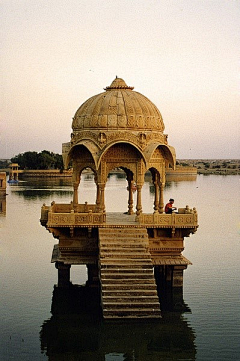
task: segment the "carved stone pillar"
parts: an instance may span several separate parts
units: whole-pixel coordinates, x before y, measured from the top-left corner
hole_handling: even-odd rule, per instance
[[[132,173],[129,173],[127,174],[128,188],[129,195],[128,200],[128,214],[131,215],[134,213],[133,208],[133,186],[134,182],[133,181],[133,177]]]
[[[73,196],[73,205],[77,205],[78,203],[78,183],[74,183],[73,186],[74,191]]]
[[[161,182],[160,184],[160,188],[159,203],[159,213],[163,213],[164,207],[164,197],[163,199],[164,191],[163,193],[165,184]]]
[[[136,215],[139,216],[142,212],[142,205],[141,196],[142,184],[138,184],[137,187],[137,202],[136,211],[137,209]]]
[[[130,215],[134,214],[133,207],[133,184],[134,184],[133,180],[132,180],[128,182],[129,193],[128,204],[128,214]]]
[[[78,205],[78,189],[80,181],[81,178],[79,177],[78,179],[73,182],[73,187],[74,191],[73,196],[73,206],[74,206]]]
[[[57,262],[56,261],[55,266],[58,270],[58,287],[68,287],[71,285],[70,278],[70,271],[71,265],[65,265],[65,264],[61,262]]]
[[[104,193],[105,187],[105,183],[99,183],[100,194],[100,198],[99,207],[100,211],[105,212],[105,197]]]
[[[156,173],[155,172],[155,176],[154,174],[153,180],[155,192],[154,209],[154,213],[159,213],[159,190],[158,177]]]
[[[96,206],[98,212],[100,209],[100,189],[99,185],[97,181],[97,176],[95,176],[94,180],[97,188],[96,197]]]

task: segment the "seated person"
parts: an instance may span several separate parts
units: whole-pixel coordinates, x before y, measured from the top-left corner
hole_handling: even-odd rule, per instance
[[[170,198],[169,201],[170,202],[166,204],[165,209],[165,213],[168,214],[172,214],[173,210],[175,210],[178,208],[174,207],[173,208],[174,199]]]

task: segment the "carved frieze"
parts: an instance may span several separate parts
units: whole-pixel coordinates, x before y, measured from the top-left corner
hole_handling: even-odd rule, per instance
[[[80,140],[85,139],[93,140],[96,143],[100,142],[98,140],[99,134],[95,132],[87,131],[75,131],[72,136],[72,141],[73,145],[79,142]]]
[[[149,143],[151,141],[159,141],[160,143],[164,143],[164,134],[157,132],[149,132],[151,133],[147,133],[146,138],[147,143]]]
[[[141,224],[159,226],[169,228],[194,228],[198,226],[197,213],[187,214],[176,214],[174,213],[170,215],[166,214],[146,214],[142,213],[139,217],[139,221]]]
[[[90,140],[97,144],[101,150],[105,145],[118,141],[122,141],[129,142],[144,150],[147,144],[157,140],[161,144],[165,143],[164,135],[160,133],[156,132],[142,132],[136,133],[121,130],[115,131],[98,132],[94,131],[90,131],[86,130],[87,131],[76,131],[71,134],[71,142],[72,146],[73,146],[82,140]],[[120,127],[125,125],[126,120],[124,116],[118,116],[118,123]],[[115,122],[115,115],[112,115],[112,119],[108,120]]]

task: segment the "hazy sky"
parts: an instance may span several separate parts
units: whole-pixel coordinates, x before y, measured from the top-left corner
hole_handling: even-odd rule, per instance
[[[127,84],[146,96],[160,109],[165,125],[165,133],[169,135],[169,144],[175,147],[178,158],[240,158],[240,104],[239,100],[240,88],[240,0],[61,0],[0,0],[1,44],[0,64],[1,68],[1,81],[0,158],[7,158],[29,150],[36,151],[49,150],[61,154],[61,144],[70,140],[72,118],[80,105],[88,98],[103,91],[103,88],[111,84],[116,75],[124,79]]]

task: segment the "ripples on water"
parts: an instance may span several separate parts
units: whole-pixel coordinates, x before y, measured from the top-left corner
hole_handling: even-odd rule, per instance
[[[37,182],[21,182],[16,186],[8,186],[7,207],[7,215],[0,217],[0,240],[1,260],[0,264],[1,290],[0,312],[1,318],[0,360],[7,360],[87,360],[118,360],[142,361],[169,360],[240,360],[239,333],[240,335],[239,276],[239,206],[240,202],[239,185],[239,176],[211,176],[198,176],[196,181],[169,182],[165,190],[165,201],[174,196],[176,207],[183,207],[187,204],[191,207],[196,206],[199,214],[199,228],[195,235],[185,239],[185,256],[194,263],[184,272],[184,299],[192,313],[164,313],[162,320],[158,322],[114,323],[108,324],[90,316],[82,309],[84,298],[78,287],[76,296],[58,293],[54,287],[57,280],[57,272],[54,265],[50,263],[52,250],[56,241],[39,222],[41,204],[49,204],[54,200],[61,203],[70,202],[72,198],[71,182],[64,181],[59,184],[53,181],[47,183]],[[116,210],[126,212],[127,197],[125,177],[112,176],[107,183],[106,196],[106,207],[108,212]],[[81,184],[79,202],[95,202],[95,186],[92,177],[86,176]],[[153,196],[152,189],[147,182],[143,189],[143,211],[152,212]],[[72,283],[84,283],[86,279],[85,266],[72,267]],[[67,311],[66,302],[70,302],[74,316]]]

